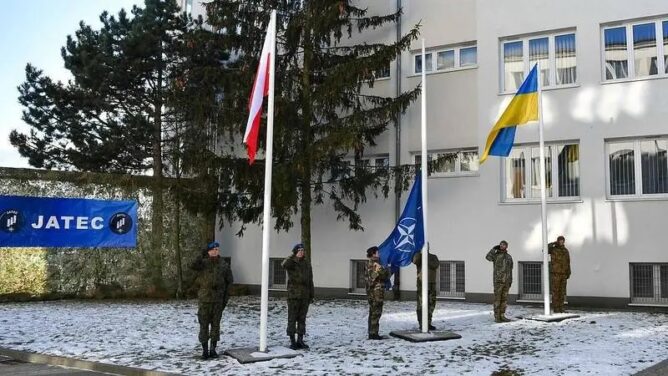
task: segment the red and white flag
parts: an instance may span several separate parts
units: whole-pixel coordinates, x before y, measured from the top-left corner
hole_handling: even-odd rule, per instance
[[[270,56],[273,51],[271,51],[271,34],[275,28],[270,22],[265,39],[255,80],[251,94],[249,104],[249,116],[243,141],[246,145],[249,159],[249,164],[253,163],[255,159],[257,148],[257,144],[264,97],[268,95],[269,90],[270,72]]]

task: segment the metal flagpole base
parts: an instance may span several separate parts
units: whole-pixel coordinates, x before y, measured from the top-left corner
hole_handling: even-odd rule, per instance
[[[302,354],[298,352],[282,346],[276,346],[274,347],[268,347],[266,352],[260,352],[258,347],[240,348],[226,350],[224,354],[236,359],[239,363],[243,364],[266,361],[279,358],[293,358]]]
[[[391,336],[403,339],[412,342],[419,342],[442,341],[462,338],[460,335],[450,331],[432,331],[424,333],[418,330],[404,330],[402,331],[396,331],[390,332]]]
[[[577,318],[581,316],[576,314],[564,313],[554,313],[550,315],[539,315],[535,316],[525,317],[525,319],[530,320],[546,322],[560,322],[567,319]]]

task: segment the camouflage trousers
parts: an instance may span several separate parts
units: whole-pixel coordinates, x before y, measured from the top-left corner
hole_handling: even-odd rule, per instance
[[[225,307],[224,303],[222,302],[199,302],[197,315],[200,328],[198,337],[200,342],[206,342],[210,339],[211,341],[218,342],[220,337],[220,324],[222,316],[222,313]]]
[[[368,335],[378,335],[379,331],[379,321],[382,315],[383,306],[384,302],[383,299],[377,299],[369,296],[368,301],[369,305],[368,324]]]
[[[551,302],[553,311],[556,313],[564,312],[564,302],[566,294],[567,277],[566,274],[558,274],[552,273],[550,277]]]
[[[494,313],[496,318],[505,314],[507,303],[508,292],[510,288],[511,284],[510,283],[494,282]]]
[[[289,337],[295,334],[304,335],[306,331],[306,326],[305,322],[307,314],[310,301],[309,299],[288,299],[288,316],[287,333]]]
[[[428,298],[427,302],[428,306],[428,325],[432,325],[432,318],[436,303],[436,284],[428,284]],[[418,285],[417,296],[417,304],[416,311],[419,324],[422,325],[422,292],[421,285]]]

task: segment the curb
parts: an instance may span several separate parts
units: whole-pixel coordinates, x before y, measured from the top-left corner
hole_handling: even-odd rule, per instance
[[[87,370],[116,375],[131,376],[173,376],[179,374],[170,373],[118,365],[102,363],[65,357],[48,355],[25,351],[21,351],[0,347],[0,355],[9,357],[24,362],[60,366],[82,370]]]
[[[665,360],[637,373],[633,376],[660,376],[668,374],[668,359]]]

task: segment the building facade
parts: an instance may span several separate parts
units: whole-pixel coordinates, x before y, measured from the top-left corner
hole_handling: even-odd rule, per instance
[[[483,166],[477,162],[490,129],[534,63],[540,61],[543,90],[543,116],[545,126],[549,240],[564,234],[572,259],[572,275],[568,284],[568,303],[599,306],[668,305],[668,1],[654,0],[596,2],[568,0],[558,2],[461,0],[368,0],[369,13],[389,14],[401,6],[404,12],[399,27],[402,34],[419,22],[428,50],[423,63],[417,40],[370,90],[389,96],[419,86],[421,69],[427,69],[428,146],[430,158],[452,153],[453,161],[432,172],[428,181],[430,249],[442,260],[439,282],[441,298],[488,302],[492,294],[491,265],[483,257],[492,246],[505,239],[516,264],[511,296],[518,301],[542,301],[541,270],[542,266],[540,192],[538,188],[538,125],[518,127],[514,149],[508,158],[490,158]],[[394,226],[398,210],[394,198],[369,200],[361,210],[365,232],[351,232],[326,205],[315,207],[312,213],[312,259],[317,295],[354,296],[364,292],[363,271],[366,247],[382,243]],[[418,101],[400,118],[399,135],[394,127],[379,139],[376,147],[366,152],[369,165],[375,166],[413,163],[420,158],[420,106]],[[236,282],[256,287],[260,284],[261,228],[250,225],[243,238],[236,237],[237,227],[227,225],[217,234],[225,256],[231,257]],[[285,289],[285,274],[279,263],[300,240],[299,227],[288,233],[271,233],[270,289]],[[400,292],[407,298],[415,297],[416,271],[412,266],[401,270]],[[398,35],[395,25],[362,36],[369,41],[394,41]]]

